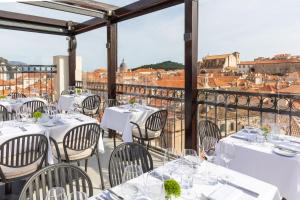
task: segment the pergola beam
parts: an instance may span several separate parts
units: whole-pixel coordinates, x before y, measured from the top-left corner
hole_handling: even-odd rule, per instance
[[[88,0],[58,0],[58,2],[59,2],[71,5],[80,6],[80,7],[90,9],[97,10],[105,12],[109,12],[117,9],[120,7],[113,5],[96,1]]]
[[[5,11],[0,11],[0,27],[2,28],[16,30],[32,32],[44,33],[46,34],[65,35],[69,35],[68,27],[67,26],[68,22],[67,21],[54,19],[23,14]],[[74,23],[75,25],[79,23]]]
[[[74,31],[75,34],[79,34],[87,32],[98,28],[105,27],[107,25],[108,21],[108,20],[98,18],[94,18],[92,19],[76,25],[74,27],[75,30]]]
[[[130,19],[137,17],[157,11],[180,4],[184,2],[184,0],[140,0],[138,1],[133,3],[126,6],[120,8],[114,11],[114,15],[112,19],[112,22],[118,22]]]
[[[101,11],[89,9],[87,8],[83,8],[72,5],[62,3],[53,1],[35,1],[31,2],[22,2],[22,3],[34,6],[36,6],[50,9],[57,10],[82,15],[93,17],[103,18],[105,17],[105,13],[101,12]]]

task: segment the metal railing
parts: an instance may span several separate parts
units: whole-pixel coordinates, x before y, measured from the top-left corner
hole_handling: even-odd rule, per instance
[[[290,135],[300,136],[300,95],[271,94],[267,93],[254,93],[208,89],[198,89],[198,120],[210,120],[216,123],[221,130],[223,137],[235,132],[247,125],[260,126],[266,123],[281,122],[285,127],[286,133]],[[126,102],[130,98],[134,96],[139,100],[144,101],[153,106],[167,109],[169,114],[165,131],[165,135],[168,147],[172,147],[182,151],[184,147],[184,90],[180,88],[163,87],[139,85],[116,84],[117,98],[121,101]],[[97,83],[86,83],[85,87],[106,98],[107,94],[107,88],[106,83]],[[151,142],[151,146],[162,149],[162,141]],[[82,87],[82,83],[77,81],[77,87]]]
[[[7,95],[13,92],[22,93],[28,96],[40,96],[43,94],[47,94],[52,96],[54,91],[53,89],[54,77],[57,71],[55,65],[14,65],[2,64],[0,67],[0,95]]]

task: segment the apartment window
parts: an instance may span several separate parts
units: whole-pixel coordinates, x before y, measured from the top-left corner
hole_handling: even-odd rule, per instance
[[[234,131],[234,123],[233,121],[230,125],[230,131]]]
[[[225,132],[225,124],[221,124],[220,127],[220,132]]]

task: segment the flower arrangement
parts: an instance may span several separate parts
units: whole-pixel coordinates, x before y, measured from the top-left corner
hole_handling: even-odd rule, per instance
[[[33,113],[33,118],[37,120],[42,117],[42,113],[38,111]]]
[[[5,99],[7,97],[2,95],[1,94],[0,99]]]
[[[83,91],[79,88],[76,88],[75,91],[76,94],[79,94]]]
[[[134,97],[130,98],[129,103],[130,104],[132,105],[136,103],[136,99],[137,98]]]
[[[164,184],[166,199],[170,200],[169,199],[172,197],[170,196],[174,196],[176,198],[180,196],[181,194],[181,188],[179,184],[176,180],[172,179],[169,179],[164,181]]]
[[[271,128],[269,126],[265,125],[266,126],[262,126],[261,129],[263,132],[264,137],[267,138],[267,135],[271,132]]]

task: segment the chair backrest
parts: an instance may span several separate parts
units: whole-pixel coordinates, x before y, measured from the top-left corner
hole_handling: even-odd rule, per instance
[[[68,195],[69,194],[76,191],[80,191],[86,193],[89,197],[93,195],[93,188],[92,183],[90,179],[86,173],[78,167],[76,166],[65,163],[60,163],[62,164],[57,164],[48,166],[42,169],[35,174],[28,180],[23,189],[19,197],[19,200],[42,200],[46,199],[47,193],[51,188],[56,187],[63,187]]]
[[[121,105],[121,103],[115,99],[106,99],[105,102],[104,108],[117,106]]]
[[[25,167],[37,163],[37,170],[41,168],[42,164],[45,162],[48,149],[48,141],[47,137],[41,134],[32,134],[28,135],[24,135],[9,139],[0,145],[0,176],[2,180],[7,180],[2,169],[3,168],[13,168],[16,170],[21,167]]]
[[[202,144],[202,141],[204,137],[212,137],[217,139],[217,143],[221,138],[221,134],[220,130],[216,124],[209,120],[203,120],[199,122],[198,128],[199,144]]]
[[[70,90],[63,90],[61,93],[61,95],[67,95],[74,94],[74,92]]]
[[[97,146],[101,132],[101,129],[99,125],[95,123],[89,123],[81,125],[80,125],[73,128],[68,131],[64,137],[63,142],[63,147],[67,162],[69,159],[68,154],[68,150],[77,151],[82,151],[87,149],[92,148],[93,152],[97,147]]]
[[[12,99],[22,98],[26,98],[26,95],[22,94],[24,93],[19,93],[13,92],[11,93],[7,96],[11,96]]]
[[[163,130],[165,126],[168,114],[167,110],[160,110],[150,115],[147,119],[145,124],[146,132],[146,136],[148,130],[153,131],[163,131]]]
[[[141,166],[144,173],[145,173],[153,169],[153,162],[152,158],[150,154],[145,147],[140,144],[136,143],[123,143],[115,148],[111,155],[109,163],[109,179],[111,187],[113,187],[122,183],[122,177],[124,170],[126,166],[132,164],[136,164]]]
[[[95,114],[98,113],[101,102],[101,100],[100,96],[96,95],[91,95],[93,96],[89,96],[84,99],[82,103],[83,114],[85,114],[90,111],[92,111],[94,115]]]
[[[45,104],[43,101],[35,100],[31,100],[33,101],[29,101],[24,103],[23,104],[20,108],[21,113],[22,112],[26,109],[28,110],[26,111],[31,113],[31,115],[38,109],[46,105]]]
[[[10,120],[10,117],[8,112],[5,106],[1,105],[0,106],[0,121],[6,121]]]

